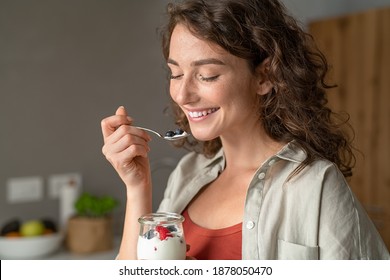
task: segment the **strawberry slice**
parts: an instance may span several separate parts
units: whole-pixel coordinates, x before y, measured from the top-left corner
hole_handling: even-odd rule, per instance
[[[165,227],[161,226],[156,226],[156,230],[159,234],[160,241],[161,240],[165,240],[169,237],[173,237],[173,236],[169,230]]]

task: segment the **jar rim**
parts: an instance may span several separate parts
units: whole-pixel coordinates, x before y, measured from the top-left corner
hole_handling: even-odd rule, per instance
[[[158,223],[159,224],[169,225],[172,224],[182,223],[185,219],[183,216],[177,213],[169,212],[156,212],[154,213],[149,213],[140,217],[138,220],[139,223],[149,225]]]

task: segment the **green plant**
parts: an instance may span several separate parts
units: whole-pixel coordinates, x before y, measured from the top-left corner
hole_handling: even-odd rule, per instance
[[[120,203],[112,197],[108,196],[97,197],[85,192],[79,197],[75,203],[75,206],[78,216],[97,217],[102,217],[107,215],[111,213]]]

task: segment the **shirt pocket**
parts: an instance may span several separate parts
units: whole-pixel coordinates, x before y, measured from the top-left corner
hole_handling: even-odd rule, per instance
[[[279,239],[278,242],[278,255],[277,259],[282,260],[318,260],[319,254],[319,248],[318,246],[314,247],[310,247],[297,244],[284,241]]]

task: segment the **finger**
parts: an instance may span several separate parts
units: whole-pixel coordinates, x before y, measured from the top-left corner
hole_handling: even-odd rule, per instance
[[[101,126],[104,139],[105,138],[106,138],[116,131],[116,129],[122,125],[131,125],[132,121],[132,119],[128,116],[127,115],[126,111],[123,106],[122,106],[117,109],[116,113],[120,113],[113,116],[108,117],[104,119],[101,122]]]
[[[101,121],[101,127],[104,140],[105,139],[115,132],[117,129],[119,127],[123,125],[128,125],[130,124],[129,120],[125,117],[124,116],[120,116],[114,115],[116,116],[111,116],[106,118]]]
[[[150,141],[151,139],[150,135],[145,132],[145,131],[138,129],[136,130],[131,130],[132,133],[137,135],[143,138],[147,141]],[[128,117],[131,121],[133,120],[129,117],[128,116],[127,112],[124,106],[119,106],[116,112],[116,115],[119,115]]]
[[[129,119],[131,123],[132,121],[132,120],[128,115],[126,110],[124,106],[119,106],[116,112],[116,115],[128,116],[127,117]],[[137,128],[138,133],[134,133],[144,138],[146,139],[144,140],[150,141],[152,139],[149,134],[148,135],[145,131],[138,129]]]
[[[124,106],[119,106],[118,109],[117,109],[115,114],[118,115],[126,116],[128,115],[126,110]]]
[[[133,159],[137,157],[141,157],[148,158],[148,153],[150,150],[149,148],[144,146],[145,145],[131,145],[125,150],[121,153],[124,159],[132,158]]]
[[[145,142],[149,142],[151,140],[151,136],[147,133],[144,131],[132,126],[128,125],[122,125],[114,132],[105,139],[105,144],[113,144],[115,143],[124,137],[126,137],[129,141],[129,145],[131,144],[132,140],[137,141],[141,140]]]
[[[131,124],[133,120],[129,115],[128,117],[128,114],[124,106],[119,106],[118,109],[117,109],[115,114],[119,116],[123,116],[127,118],[126,119],[130,122],[128,123]]]
[[[106,154],[120,153],[129,147],[133,145],[137,145],[144,146],[144,147],[148,152],[150,149],[148,145],[146,140],[136,135],[130,134],[125,134],[117,138],[117,132],[114,133],[114,134],[110,136],[108,141],[107,142],[103,147],[103,153]]]
[[[133,163],[135,159],[139,157],[148,158],[148,150],[142,145],[131,145],[124,150],[118,153],[110,154],[106,157],[113,165],[116,169],[120,169],[127,166],[132,163]]]
[[[119,153],[112,153],[106,155],[107,160],[109,161],[118,172],[122,172],[130,166],[136,164],[135,161],[136,158],[148,158],[148,153],[144,146],[138,145],[132,145],[123,151]]]
[[[133,120],[131,117],[129,117],[127,112],[124,106],[119,106],[118,109],[117,109],[115,114],[119,116],[125,116],[126,118],[130,123],[131,124]]]

